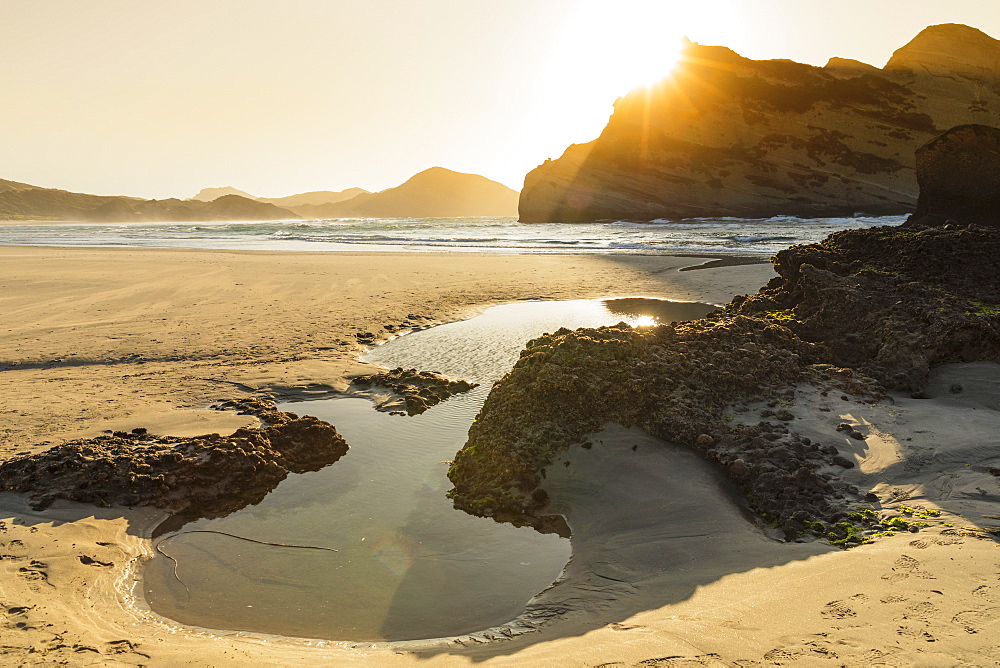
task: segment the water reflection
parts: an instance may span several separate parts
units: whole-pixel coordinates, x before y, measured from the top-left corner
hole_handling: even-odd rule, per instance
[[[530,598],[553,582],[570,556],[566,539],[471,516],[453,509],[445,494],[450,487],[446,474],[449,459],[463,446],[469,428],[494,382],[511,368],[527,340],[562,327],[599,326],[651,316],[662,322],[696,317],[712,309],[710,305],[640,299],[618,299],[605,301],[537,302],[510,304],[489,309],[479,316],[402,337],[371,351],[366,359],[384,366],[428,369],[482,383],[481,387],[437,405],[420,416],[402,417],[376,412],[366,399],[344,398],[281,405],[279,409],[315,416],[334,424],[352,448],[337,464],[313,473],[290,476],[260,503],[223,518],[197,520],[181,530],[210,529],[270,542],[333,547],[336,553],[258,545],[214,534],[180,534],[163,547],[176,562],[160,557],[151,561],[144,574],[145,594],[154,611],[191,625],[341,640],[406,640],[462,634],[501,624],[518,615]]]
[[[622,298],[606,300],[602,303],[607,311],[613,314],[622,316],[625,321],[634,326],[648,326],[660,324],[668,324],[672,322],[699,319],[718,307],[696,302],[677,302],[644,298]]]

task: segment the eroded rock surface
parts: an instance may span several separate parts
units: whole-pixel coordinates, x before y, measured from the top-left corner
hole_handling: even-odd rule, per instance
[[[1000,360],[1000,259],[1000,229],[974,226],[958,229],[885,227],[837,232],[818,244],[795,246],[778,253],[772,262],[778,275],[755,295],[735,298],[725,313],[748,315],[783,323],[802,340],[816,344],[821,361],[852,368],[875,378],[888,388],[916,392],[923,388],[932,366],[953,362]]]
[[[383,387],[390,390],[399,397],[400,401],[388,401],[376,407],[379,411],[393,412],[399,407],[405,408],[406,413],[411,416],[422,413],[431,407],[455,395],[469,391],[479,385],[467,381],[448,378],[434,371],[418,371],[414,369],[404,369],[400,367],[389,371],[356,377],[352,380],[352,384],[359,388]]]
[[[300,473],[319,469],[334,462],[347,452],[348,446],[332,425],[318,419],[277,411],[271,403],[258,399],[227,402],[261,418],[265,424],[259,428],[242,428],[227,436],[211,434],[190,438],[155,436],[141,429],[64,443],[39,454],[16,457],[0,464],[0,490],[33,493],[33,508],[44,509],[58,498],[98,505],[152,506],[191,516],[227,513],[259,501],[290,473]]]
[[[611,219],[645,220],[711,216],[766,217],[777,215],[818,216],[882,215],[910,213],[917,204],[914,151],[946,128],[969,123],[1000,125],[1000,42],[972,27],[950,24],[929,27],[895,53],[884,69],[836,57],[824,68],[782,60],[753,61],[721,46],[689,45],[671,77],[648,89],[638,88],[616,102],[614,112],[598,140],[570,146],[559,159],[546,161],[526,176],[518,209],[523,222],[572,222]]]
[[[731,425],[722,411],[728,406],[752,401],[792,399],[794,384],[803,382],[869,399],[884,396],[883,386],[920,391],[933,364],[1000,359],[1000,230],[980,227],[911,229],[886,227],[836,233],[821,243],[790,248],[774,257],[777,276],[755,296],[739,297],[722,310],[701,320],[643,330],[624,325],[571,331],[565,329],[529,342],[516,365],[493,389],[449,472],[456,507],[516,523],[539,524],[548,498],[542,487],[546,467],[559,464],[559,454],[608,422],[639,426],[655,437],[690,445],[715,462],[742,490],[753,508],[791,537],[808,532],[838,541],[860,540],[843,521],[852,504],[862,501],[864,491],[845,484],[834,472],[854,465],[833,447],[809,441],[787,426],[793,415],[781,407],[773,414],[779,424]]]

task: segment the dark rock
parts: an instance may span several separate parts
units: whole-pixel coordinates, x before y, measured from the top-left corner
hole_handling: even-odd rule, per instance
[[[403,400],[408,415],[416,415],[422,413],[431,407],[457,394],[468,392],[479,384],[448,378],[434,371],[418,371],[414,369],[406,370],[400,367],[386,372],[355,377],[351,381],[355,387],[365,389],[375,386],[389,389]],[[395,414],[396,406],[392,401],[375,408]]]
[[[923,391],[931,365],[973,361],[1000,361],[1000,267],[1000,229],[982,228],[955,230],[883,227],[835,233],[820,243],[793,247],[779,252],[773,260],[777,276],[756,294],[726,307],[723,312],[771,319],[813,344],[816,378],[856,396],[877,398],[884,387],[911,392]]]
[[[830,460],[833,465],[842,467],[847,469],[854,468],[855,464],[851,461],[839,455],[834,457]]]
[[[795,419],[795,416],[789,411],[785,409],[780,409],[775,412],[775,418],[782,421],[790,421]]]
[[[988,126],[971,124],[953,127],[916,151],[916,172],[920,193],[916,210],[907,221],[906,226],[945,226],[949,229],[968,224],[1000,227],[1000,129]]]
[[[189,438],[150,435],[143,429],[69,442],[38,454],[15,457],[0,464],[0,489],[18,492],[33,492],[33,507],[43,509],[58,498],[100,505],[154,506],[192,517],[227,513],[260,500],[289,474],[316,470],[337,461],[349,447],[332,426],[315,418],[277,411],[273,404],[260,399],[246,399],[222,404],[261,415],[266,424],[259,428],[241,428],[229,436],[210,434]]]

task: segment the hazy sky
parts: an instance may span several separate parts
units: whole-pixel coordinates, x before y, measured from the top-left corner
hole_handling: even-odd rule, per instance
[[[591,140],[603,129],[617,95],[669,69],[682,35],[704,44],[723,44],[750,58],[789,58],[822,66],[834,54],[882,66],[892,53],[930,23],[968,23],[1000,39],[1000,0],[333,0],[175,0],[160,2],[128,0],[0,0],[0,178],[84,192],[187,198],[205,186],[231,185],[265,197],[356,186],[376,190],[393,186],[431,165],[483,174],[519,190],[525,173],[545,159],[558,157],[567,145]]]

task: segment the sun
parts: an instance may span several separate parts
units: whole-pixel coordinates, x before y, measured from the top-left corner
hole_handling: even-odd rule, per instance
[[[568,15],[562,33],[554,38],[554,48],[549,65],[551,81],[561,77],[567,86],[584,86],[598,94],[618,97],[637,87],[655,83],[670,75],[678,60],[687,38],[708,37],[709,43],[724,44],[742,32],[741,9],[734,0],[705,0],[694,4],[687,0],[581,0]]]
[[[675,15],[675,4],[668,2],[640,2],[634,1],[602,2],[598,0],[588,0],[580,4],[574,13],[570,15],[558,43],[557,60],[563,60],[561,69],[576,73],[592,87],[616,91],[617,95],[622,95],[632,88],[653,83],[668,75],[675,65],[680,53],[684,32]]]
[[[745,43],[748,8],[739,0],[627,0],[568,0],[561,28],[553,32],[547,49],[528,73],[533,80],[532,103],[546,109],[538,114],[553,121],[533,128],[525,135],[525,141],[539,146],[544,157],[557,157],[567,145],[586,142],[598,136],[606,126],[615,100],[637,88],[658,82],[670,76],[686,43],[686,38],[704,44],[735,45]]]

